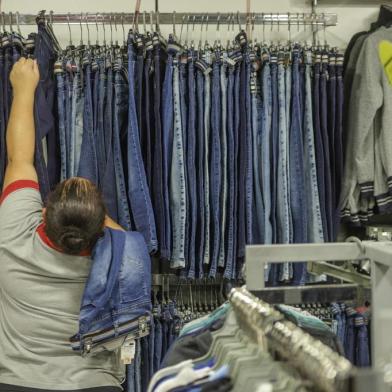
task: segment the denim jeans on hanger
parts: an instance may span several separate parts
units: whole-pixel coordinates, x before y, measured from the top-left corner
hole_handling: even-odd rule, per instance
[[[277,57],[276,53],[272,53],[270,58],[271,64],[270,63],[271,71],[271,101],[272,105],[271,110],[271,156],[270,154],[271,159],[270,166],[271,170],[270,174],[271,182],[270,191],[271,189],[271,212],[272,234],[272,239],[273,243],[277,243],[279,239],[278,238],[277,206],[277,183],[278,157],[279,115],[278,86],[278,72]],[[269,283],[273,286],[277,286],[279,275],[280,265],[273,263],[270,268],[269,279]]]
[[[226,260],[225,265],[224,276],[227,280],[232,278],[233,268],[235,264],[235,253],[236,255],[234,236],[235,236],[234,229],[235,223],[237,218],[235,214],[236,186],[236,169],[237,165],[235,151],[234,128],[235,107],[234,102],[234,97],[235,65],[230,64],[228,67],[227,88],[226,96],[227,102],[227,171],[228,193],[226,216],[227,227],[226,231],[227,235],[225,258]]]
[[[72,171],[71,168],[71,159],[70,155],[73,154],[71,148],[72,147],[71,140],[72,118],[72,98],[73,74],[70,68],[71,64],[70,60],[66,60],[64,82],[65,80],[65,140],[66,144],[65,148],[66,152],[66,178],[69,178]]]
[[[340,306],[341,313],[339,314],[341,315],[340,322],[340,328],[338,328],[338,336],[343,346],[344,347],[345,347],[346,337],[346,326],[347,322],[346,313],[346,306],[343,302]]]
[[[101,185],[102,192],[106,207],[109,215],[113,220],[118,221],[119,219],[118,210],[116,178],[114,150],[113,143],[113,110],[114,86],[113,65],[108,58],[106,66],[107,72],[106,99],[104,121],[105,146],[106,150],[106,159],[107,159],[103,178],[103,182]],[[140,208],[145,207],[141,203]]]
[[[98,163],[99,186],[101,190],[104,183],[104,179],[106,167],[107,157],[107,152],[105,136],[104,120],[105,114],[105,105],[107,84],[107,80],[105,62],[105,58],[101,58],[97,60],[98,62],[99,70],[98,91],[96,92],[97,96],[97,122],[95,131],[96,143],[96,147]]]
[[[335,137],[336,115],[336,89],[337,85],[336,74],[336,58],[333,53],[329,53],[328,73],[327,84],[328,122],[329,149],[330,155],[330,166],[331,188],[331,213],[332,221],[331,240],[335,241],[337,236],[336,225],[337,224],[335,214],[337,194],[336,196],[336,182],[335,175],[336,177],[335,147]]]
[[[163,111],[162,112],[162,182],[164,218],[164,238],[165,242],[162,246],[166,256],[171,261],[171,257],[172,231],[170,219],[171,219],[170,209],[169,188],[169,177],[171,162],[171,152],[173,136],[174,113],[173,90],[173,53],[169,52],[167,60],[163,85],[162,96]]]
[[[97,156],[95,148],[95,142],[93,118],[93,106],[92,91],[91,64],[88,58],[88,63],[84,65],[84,99],[83,122],[83,135],[79,163],[78,176],[86,178],[98,185],[98,169]]]
[[[226,259],[227,233],[227,224],[228,220],[227,218],[228,196],[228,161],[227,124],[227,119],[228,115],[227,110],[227,65],[226,61],[228,53],[224,50],[222,57],[222,62],[220,68],[221,111],[221,128],[220,137],[221,145],[222,185],[220,205],[221,205],[221,224],[220,247],[218,261],[218,267],[224,268]]]
[[[305,106],[303,123],[304,125],[304,155],[305,177],[305,191],[308,195],[307,213],[308,215],[308,238],[309,242],[314,242],[318,243],[324,241],[323,229],[319,195],[316,161],[316,154],[313,123],[312,102],[311,75],[311,54],[306,52],[305,89]]]
[[[221,106],[220,83],[220,51],[216,51],[213,66],[212,77],[211,113],[211,140],[210,144],[211,148],[210,185],[211,221],[212,235],[211,259],[209,276],[214,278],[217,272],[220,243],[221,221],[220,223],[221,211],[221,205],[220,201],[222,181],[221,152],[220,131],[221,133]]]
[[[3,53],[4,57],[3,80],[3,95],[4,99],[3,104],[4,110],[5,124],[9,123],[8,122],[11,107],[12,97],[12,91],[11,84],[9,78],[10,73],[13,65],[12,52],[12,46],[5,46]]]
[[[139,136],[140,140],[141,150],[144,151],[146,144],[146,137],[144,117],[143,102],[143,93],[145,93],[143,82],[144,58],[144,46],[143,37],[139,33],[135,33],[133,38],[135,43],[135,51],[134,80],[135,87],[134,96],[135,104],[136,108],[137,120]],[[142,154],[145,168],[147,166],[146,157]]]
[[[290,240],[289,200],[290,196],[288,182],[289,184],[289,179],[287,171],[288,159],[288,150],[289,134],[287,126],[286,101],[286,96],[285,85],[286,81],[285,74],[285,68],[282,59],[278,65],[278,106],[279,110],[278,129],[278,148],[277,171],[277,207],[276,211],[277,229],[277,238],[279,243],[284,244],[288,244]],[[282,281],[288,281],[290,277],[289,264],[284,262],[280,267],[279,280]]]
[[[61,170],[60,171],[60,181],[66,180],[67,176],[67,155],[66,132],[66,100],[65,79],[65,75],[63,70],[59,70],[56,75],[57,87],[57,93],[58,115],[58,127],[60,147]]]
[[[262,98],[264,115],[263,116],[263,122],[261,138],[261,154],[262,164],[261,169],[262,185],[262,189],[264,209],[264,223],[263,227],[264,231],[264,244],[271,244],[273,237],[271,211],[272,211],[271,190],[271,150],[272,134],[271,130],[272,112],[271,73],[269,60],[265,59],[264,62],[261,74]],[[268,281],[270,272],[271,265],[268,265],[265,271],[265,280]]]
[[[155,252],[157,249],[157,242],[155,220],[143,162],[139,140],[139,134],[136,113],[135,101],[133,93],[135,88],[134,81],[134,69],[135,65],[134,50],[132,46],[132,42],[128,43],[128,67],[129,89],[128,124],[128,154],[128,196],[134,224],[137,231],[139,231],[144,237],[150,252]]]
[[[345,337],[344,348],[346,357],[351,363],[355,364],[356,354],[355,356],[356,348],[355,323],[356,311],[349,305],[346,309],[346,317]]]
[[[290,135],[289,139],[290,157],[290,191],[291,211],[293,220],[294,238],[294,243],[307,243],[307,195],[303,192],[305,184],[305,176],[303,139],[303,122],[301,115],[299,60],[299,54],[297,49],[294,48],[292,70],[292,103]],[[293,268],[293,285],[301,285],[305,284],[306,274],[306,263],[294,263]]]
[[[151,379],[154,374],[155,370],[154,369],[154,365],[155,345],[155,320],[153,316],[151,319],[150,329],[150,333],[148,337],[147,336],[148,342],[148,351],[149,371],[149,379]]]
[[[135,364],[134,368],[135,370],[134,380],[135,386],[135,392],[143,392],[142,387],[142,383],[141,376],[142,378],[141,369],[141,339],[138,339],[135,341],[136,345],[135,352],[135,356],[134,360]]]
[[[246,73],[245,91],[246,105],[246,120],[245,137],[246,145],[245,152],[246,150],[245,159],[245,220],[246,244],[254,244],[253,231],[253,215],[255,207],[253,203],[253,149],[252,126],[252,100],[250,88],[251,84],[251,78],[252,66],[251,55],[253,58],[254,53],[247,49],[244,54]]]
[[[188,192],[187,232],[188,256],[188,278],[192,279],[196,277],[196,240],[198,200],[197,199],[197,187],[196,164],[196,117],[197,113],[196,98],[196,77],[194,61],[195,59],[193,50],[191,50],[188,57],[188,121],[186,143],[187,188]]]
[[[362,315],[358,315],[355,317],[356,339],[356,352],[355,365],[358,367],[369,367],[370,365],[369,344],[367,323],[365,319]]]
[[[238,167],[237,178],[238,184],[237,197],[238,201],[237,208],[238,221],[237,232],[237,258],[244,257],[245,252],[246,238],[247,234],[246,209],[247,196],[246,192],[247,174],[247,125],[247,98],[246,93],[247,89],[246,84],[248,81],[247,76],[248,72],[244,54],[243,52],[240,64],[240,87],[239,102],[240,106],[239,119],[238,148]]]
[[[208,72],[204,72],[204,145],[205,149],[204,154],[204,200],[205,222],[204,229],[205,227],[203,263],[209,265],[212,252],[211,245],[211,239],[212,235],[211,228],[211,217],[210,194],[211,179],[210,172],[210,145],[211,123],[211,69],[208,69]],[[204,51],[204,60],[209,68],[212,62],[211,57],[211,53],[208,51]]]
[[[196,247],[195,251],[196,255],[196,276],[201,279],[204,275],[203,266],[203,260],[205,241],[205,209],[204,196],[205,192],[204,175],[204,165],[205,155],[204,151],[205,147],[204,138],[204,80],[203,69],[201,68],[200,59],[195,62],[196,67],[196,97],[197,101],[196,126],[196,159],[197,165],[196,169],[197,181],[197,206]]]
[[[34,55],[38,63],[40,74],[40,80],[35,93],[34,111],[36,135],[35,148],[35,167],[37,172],[41,195],[44,202],[49,192],[58,183],[60,176],[60,158],[58,136],[56,130],[54,114],[55,104],[55,81],[53,74],[55,59],[55,53],[52,40],[46,29],[45,21],[39,21],[38,26],[38,33],[36,38]],[[46,137],[47,151],[47,163],[45,162],[42,141]]]
[[[262,135],[263,111],[262,103],[257,84],[257,76],[255,71],[252,74],[251,90],[252,106],[252,124],[253,168],[253,202],[255,209],[253,216],[253,235],[254,243],[259,244],[263,244],[264,240],[263,236],[264,232],[262,228],[264,224],[264,207],[262,191],[262,183],[261,172],[262,168],[261,155],[261,139]]]
[[[154,357],[153,361],[154,371],[155,372],[159,370],[162,358],[162,354],[163,336],[161,316],[162,314],[161,305],[155,305],[153,309],[154,319]]]
[[[141,354],[140,357],[141,361],[140,362],[140,371],[141,377],[140,375],[141,383],[141,391],[143,392],[147,391],[149,381],[152,375],[150,375],[149,353],[149,349],[148,336],[140,339]]]
[[[114,83],[114,95],[113,128],[113,152],[117,200],[118,220],[119,224],[126,230],[131,230],[132,228],[130,211],[128,202],[127,191],[123,161],[122,148],[123,141],[127,139],[128,111],[128,86],[126,76],[126,70],[123,65],[122,60],[118,59],[115,66]]]
[[[161,48],[158,35],[155,32],[152,38],[154,50],[153,59],[153,92],[159,91],[153,95],[154,115],[154,132],[153,157],[153,163],[152,161],[154,175],[152,179],[152,201],[154,208],[156,227],[159,245],[160,257],[167,260],[170,260],[170,236],[168,241],[166,234],[166,227],[165,229],[166,219],[171,219],[166,213],[166,206],[164,196],[163,168],[162,121],[168,116],[172,118],[172,93],[167,84],[165,86],[166,90],[163,90],[163,75],[165,71],[163,59],[164,53]],[[168,93],[168,97],[163,95]],[[170,126],[170,120],[167,125]],[[165,98],[169,98],[167,101]]]
[[[186,209],[187,201],[186,175],[185,156],[185,150],[183,132],[181,109],[181,104],[180,91],[179,69],[177,60],[173,67],[173,95],[174,117],[174,129],[172,141],[171,154],[170,179],[170,208],[172,228],[172,245],[171,268],[182,268],[186,267],[185,251],[186,237],[186,229],[187,213]]]
[[[331,169],[328,127],[328,106],[327,85],[328,71],[327,56],[322,55],[322,65],[320,79],[320,115],[321,133],[323,141],[323,144],[325,164],[324,178],[325,182],[325,197],[326,213],[328,233],[328,240],[333,242],[333,207],[332,196]]]
[[[321,132],[320,115],[320,61],[319,54],[313,67],[313,115],[314,131],[316,156],[317,179],[320,202],[320,207],[324,239],[327,243],[329,240],[326,210],[325,176],[325,161],[323,145],[323,140]]]

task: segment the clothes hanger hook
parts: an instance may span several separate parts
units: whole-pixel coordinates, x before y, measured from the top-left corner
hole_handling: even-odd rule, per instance
[[[240,16],[240,13],[241,12],[237,11],[237,21],[239,29],[239,31],[243,30],[241,28]]]
[[[115,32],[115,45],[118,46],[118,42],[117,35],[118,37],[117,21],[117,15],[115,12],[113,15],[114,22]]]
[[[15,32],[13,30],[13,25],[12,21],[13,17],[13,13],[11,12],[9,12],[9,21],[10,31],[11,33]]]
[[[88,21],[88,14],[86,11],[85,17],[85,21],[87,32],[87,44],[89,48],[91,45],[90,37],[90,33]]]
[[[69,33],[69,45],[72,46],[72,36],[70,24],[70,13],[68,13],[67,16],[67,22]]]
[[[183,31],[183,27],[185,19],[185,15],[183,15],[182,19],[180,32],[179,43],[181,43],[182,35]]]
[[[83,30],[82,25],[83,13],[81,13],[80,16],[79,25],[80,23],[80,44],[82,47],[83,43]]]
[[[22,35],[20,27],[19,19],[20,15],[18,11],[16,13],[16,21],[18,32],[20,36]]]
[[[143,30],[145,35],[147,34],[146,21],[146,11],[143,11]]]
[[[288,42],[291,43],[291,15],[289,11],[288,14]]]
[[[103,46],[107,47],[106,46],[106,33],[105,22],[105,18],[102,14],[101,18],[102,16],[102,20],[103,34]]]
[[[159,11],[156,11],[156,29],[159,34],[160,32],[160,15]]]
[[[99,46],[99,35],[98,20],[98,15],[96,12],[95,17],[96,33],[96,46]]]
[[[125,47],[126,44],[125,32],[124,21],[124,13],[122,13],[121,16],[121,21],[123,36],[123,41]]]
[[[176,37],[176,11],[174,11],[173,10],[172,17],[173,33],[174,37]]]
[[[110,13],[109,16],[110,33],[110,45],[113,46],[113,36],[112,21],[112,15],[114,14]]]
[[[150,27],[152,33],[154,31],[153,22],[153,11],[150,11]]]

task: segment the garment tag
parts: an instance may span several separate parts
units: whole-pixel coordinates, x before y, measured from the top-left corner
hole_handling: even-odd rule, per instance
[[[132,341],[125,344],[121,347],[121,360],[123,364],[131,364],[135,356],[135,342],[133,339]]]

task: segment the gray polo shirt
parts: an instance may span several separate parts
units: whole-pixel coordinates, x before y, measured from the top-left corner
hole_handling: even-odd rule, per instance
[[[45,234],[42,223],[42,210],[43,206],[37,183],[30,181],[16,181],[3,192],[0,208],[0,383],[44,389],[71,390],[104,386],[119,386],[124,376],[124,367],[121,363],[118,352],[101,354],[84,358],[72,351],[68,338],[78,332],[78,319],[82,295],[89,272],[91,260],[89,256],[71,256],[58,252]]]

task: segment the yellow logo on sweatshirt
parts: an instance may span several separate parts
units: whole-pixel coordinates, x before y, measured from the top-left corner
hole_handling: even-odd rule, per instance
[[[379,56],[382,64],[384,68],[385,72],[390,84],[392,85],[392,43],[384,40],[380,42],[379,47]]]

